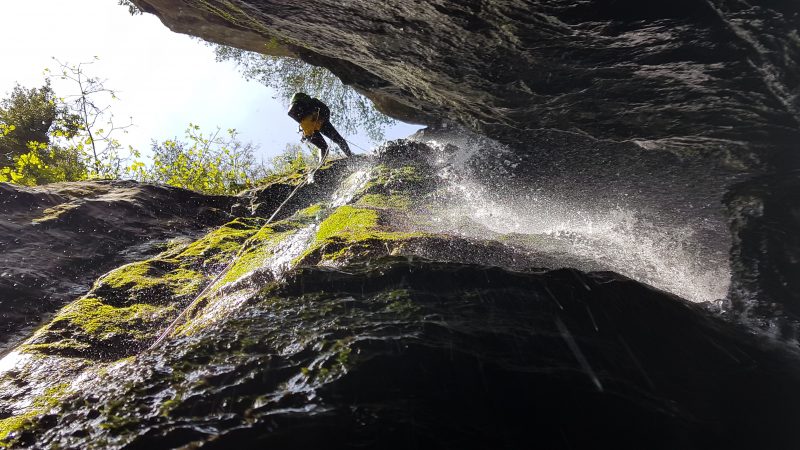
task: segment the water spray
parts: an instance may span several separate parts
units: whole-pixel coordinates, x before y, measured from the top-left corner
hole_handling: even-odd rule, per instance
[[[239,250],[222,270],[201,291],[182,311],[147,349],[148,351],[157,348],[169,335],[173,333],[178,326],[186,317],[194,306],[198,304],[203,297],[233,266],[241,256],[255,235],[243,242]],[[302,187],[313,182],[313,176],[316,171],[320,169],[325,162],[324,157],[317,166],[307,172],[306,176],[302,180],[276,209],[263,225],[265,226],[272,222],[272,221],[289,201],[299,190]]]

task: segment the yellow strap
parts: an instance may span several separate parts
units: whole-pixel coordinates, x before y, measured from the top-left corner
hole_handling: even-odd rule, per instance
[[[307,116],[301,120],[300,125],[301,129],[303,130],[304,136],[309,137],[313,135],[316,132],[320,130],[322,126],[322,122],[319,117],[319,111],[318,111],[308,116]]]

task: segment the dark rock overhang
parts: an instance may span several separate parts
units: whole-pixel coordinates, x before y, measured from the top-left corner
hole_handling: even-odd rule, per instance
[[[456,122],[511,144],[532,131],[559,130],[598,139],[634,142],[646,148],[675,149],[702,155],[720,154],[743,167],[784,164],[796,158],[792,149],[798,136],[800,68],[799,3],[788,0],[771,0],[755,6],[740,0],[683,0],[661,4],[633,0],[545,1],[485,0],[451,1],[392,0],[383,2],[324,0],[312,2],[219,0],[134,0],[142,10],[156,14],[171,29],[215,42],[264,53],[295,56],[313,64],[325,66],[372,100],[384,112],[401,120],[429,124],[444,121]]]

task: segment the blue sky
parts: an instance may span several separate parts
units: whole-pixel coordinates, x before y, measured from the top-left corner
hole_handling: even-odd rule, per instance
[[[283,151],[287,143],[298,143],[297,125],[285,114],[285,108],[270,89],[258,83],[244,80],[232,62],[215,62],[213,49],[200,40],[171,32],[153,15],[132,16],[114,0],[27,0],[3,3],[0,16],[0,42],[4,42],[0,75],[0,96],[5,97],[17,81],[25,87],[37,87],[43,85],[45,68],[55,69],[57,64],[51,57],[70,63],[98,60],[87,68],[88,73],[106,80],[105,86],[116,91],[119,99],[111,105],[118,122],[132,115],[134,125],[127,134],[119,136],[122,143],[146,151],[152,139],[162,140],[181,136],[189,121],[206,130],[236,128],[241,134],[241,139],[259,145],[259,156],[268,157]],[[387,139],[405,137],[420,127],[415,125],[399,124],[387,132]],[[366,136],[345,136],[360,147],[371,148]],[[71,86],[53,82],[58,95],[68,95]]]

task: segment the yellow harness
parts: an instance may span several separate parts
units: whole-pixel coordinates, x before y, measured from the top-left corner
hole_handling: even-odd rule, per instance
[[[300,125],[301,128],[305,137],[311,137],[315,133],[320,130],[323,124],[319,116],[319,111],[318,111],[305,117],[301,120]]]

